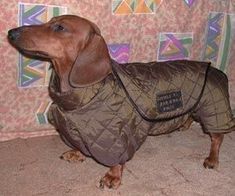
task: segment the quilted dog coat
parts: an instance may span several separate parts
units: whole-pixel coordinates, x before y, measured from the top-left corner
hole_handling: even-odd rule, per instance
[[[181,60],[183,61],[154,62],[145,64],[141,63],[133,63],[120,65],[113,61],[112,64],[112,73],[101,82],[84,88],[74,88],[70,92],[60,93],[59,78],[53,70],[49,87],[50,95],[54,102],[51,106],[48,116],[51,123],[55,126],[65,142],[72,147],[77,148],[86,155],[107,166],[113,166],[118,164],[122,164],[131,159],[134,154],[145,140],[148,135],[156,135],[171,132],[182,127],[189,117],[200,122],[205,132],[228,132],[234,130],[235,122],[230,108],[228,90],[228,84],[227,77],[220,71],[210,66],[210,63]]]

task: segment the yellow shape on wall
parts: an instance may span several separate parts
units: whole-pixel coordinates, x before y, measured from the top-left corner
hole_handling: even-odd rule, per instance
[[[145,0],[140,0],[136,7],[135,12],[136,13],[151,13],[152,11],[146,4]]]
[[[117,14],[128,14],[132,13],[131,7],[130,7],[126,1],[122,1],[120,5],[119,4],[119,8],[118,6],[115,12]]]
[[[113,14],[150,14],[155,13],[156,9],[160,4],[163,1],[161,0],[113,0],[112,3],[112,10]]]

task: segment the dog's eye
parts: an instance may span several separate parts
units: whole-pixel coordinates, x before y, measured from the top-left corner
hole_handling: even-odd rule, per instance
[[[51,28],[56,32],[64,31],[65,29],[62,25],[58,24],[55,25]]]

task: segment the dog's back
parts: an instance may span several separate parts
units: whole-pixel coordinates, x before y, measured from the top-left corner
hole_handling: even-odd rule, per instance
[[[170,120],[188,113],[195,108],[200,100],[203,93],[207,78],[207,74],[210,64],[206,62],[201,62],[182,60],[180,61],[154,62],[146,64],[144,63],[133,63],[121,65],[116,65],[114,62],[113,68],[113,72],[117,79],[121,85],[130,101],[143,118],[148,121],[155,122]]]

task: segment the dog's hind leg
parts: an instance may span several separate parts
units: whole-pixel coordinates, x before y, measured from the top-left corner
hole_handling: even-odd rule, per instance
[[[219,151],[225,134],[235,130],[235,119],[233,116],[231,108],[229,99],[228,80],[225,74],[218,70],[212,67],[209,68],[208,75],[206,85],[202,96],[200,101],[195,111],[195,116],[197,120],[201,125],[205,133],[209,134],[211,138],[211,147],[209,156],[205,160],[203,164],[205,168],[217,168],[219,163]]]
[[[205,168],[213,169],[218,167],[219,163],[219,155],[220,147],[223,141],[224,135],[223,133],[210,133],[211,141],[211,147],[209,155],[205,160],[203,164]]]

